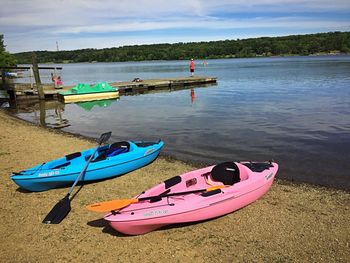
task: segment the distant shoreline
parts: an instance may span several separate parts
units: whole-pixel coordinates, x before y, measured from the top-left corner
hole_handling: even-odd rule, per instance
[[[299,55],[292,55],[290,54],[286,55],[268,56],[264,56],[244,57],[246,58],[239,57],[235,58],[235,57],[220,58],[200,59],[196,59],[197,63],[199,61],[205,61],[210,62],[210,60],[241,59],[254,59],[275,58],[284,58],[303,57],[307,58],[308,57],[335,57],[350,56],[350,53],[340,53],[338,54],[321,54]],[[40,63],[40,65],[62,65],[67,64],[65,65],[72,64],[87,64],[108,63],[146,63],[153,62],[151,63],[161,62],[182,61],[186,62],[187,64],[187,60],[183,59],[181,60],[153,60],[131,61],[133,60],[127,61],[105,62],[95,61],[87,62],[89,61],[83,62],[72,62],[68,61],[62,62],[50,62]],[[18,64],[18,66],[26,65],[30,65],[32,64],[24,63],[20,63],[22,64]]]
[[[212,60],[229,59],[249,59],[270,58],[283,58],[304,57],[320,57],[335,56],[333,57],[340,56],[350,56],[350,53],[317,53],[315,54],[304,55],[294,54],[284,54],[280,55],[262,56],[240,57],[228,57],[204,58],[199,58],[195,60],[200,61],[208,61]],[[57,62],[49,61],[51,62],[39,63],[43,65],[65,64],[74,64],[85,63],[89,64],[100,63],[134,63],[141,62],[139,63],[156,62],[178,61],[186,61],[187,63],[187,59],[174,59],[169,60],[145,60],[135,61],[131,60],[125,61],[114,61],[110,62],[100,61],[89,61],[81,62],[67,61]],[[30,63],[21,63],[17,65],[30,65]]]
[[[139,45],[129,46],[114,47],[99,49],[90,48],[75,50],[51,51],[36,51],[15,53],[13,55],[19,64],[31,63],[33,52],[36,53],[39,62],[44,63],[53,62],[53,63],[76,62],[115,62],[138,61],[161,60],[188,60],[192,58],[199,60],[204,59],[235,58],[264,57],[292,55],[304,55],[350,53],[350,43],[349,45],[350,32],[330,32],[324,33],[298,35],[293,35],[278,37],[265,37],[230,40],[224,40],[204,42],[192,42],[184,43],[182,42],[170,44],[166,43],[160,44]]]

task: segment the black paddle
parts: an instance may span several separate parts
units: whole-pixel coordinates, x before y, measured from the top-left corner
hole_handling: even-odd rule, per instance
[[[85,165],[83,169],[72,185],[67,195],[57,203],[47,215],[43,221],[43,223],[48,224],[59,224],[67,215],[70,212],[71,208],[71,204],[70,206],[71,201],[70,197],[74,188],[80,179],[82,178],[86,171],[90,162],[94,156],[100,145],[105,142],[110,138],[112,132],[108,132],[101,135],[97,142],[98,142],[98,146],[88,160]]]

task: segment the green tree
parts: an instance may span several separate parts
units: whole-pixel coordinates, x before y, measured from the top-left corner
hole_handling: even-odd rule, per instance
[[[14,56],[13,57],[10,53],[6,52],[4,42],[4,38],[3,34],[0,34],[0,66],[3,67],[10,66],[14,66],[18,63],[17,62]]]

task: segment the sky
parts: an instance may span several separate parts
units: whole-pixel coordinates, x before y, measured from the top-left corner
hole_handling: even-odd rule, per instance
[[[87,48],[103,48],[147,44],[210,41],[230,39],[241,39],[268,36],[284,36],[288,35],[318,33],[334,31],[350,31],[350,0],[218,0],[100,0],[0,0],[0,34],[4,35],[5,49],[11,53],[44,50],[71,50]]]

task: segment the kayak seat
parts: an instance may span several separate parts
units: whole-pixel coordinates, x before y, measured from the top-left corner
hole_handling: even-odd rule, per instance
[[[116,148],[118,149],[111,150],[108,152],[107,153],[107,157],[112,157],[117,155],[123,153],[127,152],[129,150],[126,148]]]
[[[109,148],[106,153],[108,158],[109,157],[115,156],[122,153],[128,152],[130,148],[130,144],[126,141],[121,141],[123,142],[118,142],[111,144]]]
[[[130,144],[128,142],[124,141],[122,142],[117,142],[110,145],[110,147],[99,152],[98,155],[92,162],[97,162],[103,160],[104,160],[108,157],[112,157],[122,153],[128,152],[130,148]]]
[[[224,162],[214,166],[214,167],[211,172],[211,176],[213,180],[221,182],[225,185],[232,185],[236,183],[241,181],[239,168],[237,166],[234,162]]]

